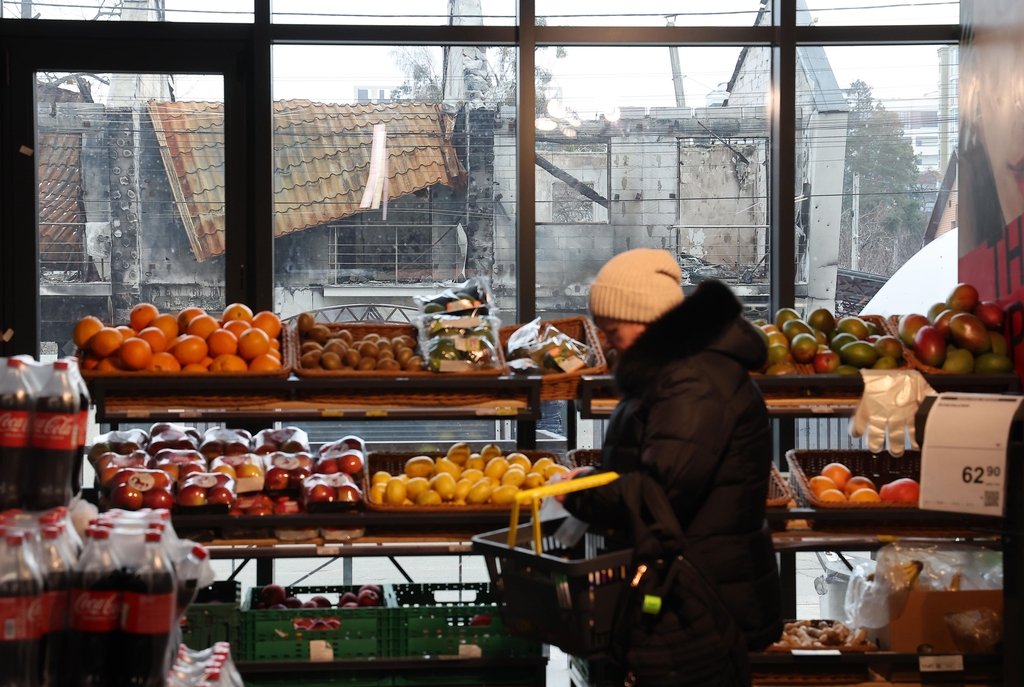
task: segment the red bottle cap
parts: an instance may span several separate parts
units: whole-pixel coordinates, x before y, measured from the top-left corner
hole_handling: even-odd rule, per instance
[[[150,530],[145,533],[145,541],[148,543],[158,543],[161,541],[162,535],[159,531]]]
[[[45,527],[42,531],[42,538],[50,540],[56,539],[59,535],[59,529],[56,527]]]
[[[24,366],[24,362],[22,360],[14,358],[7,358],[7,367],[12,368],[20,368]]]
[[[93,540],[105,540],[109,539],[110,534],[110,530],[103,528],[95,528],[93,535]]]
[[[53,363],[53,370],[63,370],[65,371],[69,369],[69,364],[67,360],[58,360]]]
[[[200,560],[205,560],[208,556],[208,550],[202,546],[197,545],[193,547],[192,552],[193,555]]]
[[[6,542],[8,546],[21,546],[24,542],[24,535],[20,533],[14,533],[6,535]]]

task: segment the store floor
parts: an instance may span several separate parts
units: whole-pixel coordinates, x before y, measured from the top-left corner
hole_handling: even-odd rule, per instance
[[[450,582],[488,582],[489,578],[482,558],[471,556],[449,557],[406,557],[395,559],[416,583]],[[275,580],[282,585],[340,585],[344,583],[344,565],[342,560],[327,561],[320,559],[279,559],[275,563]],[[799,618],[819,618],[819,598],[814,587],[814,579],[823,573],[814,553],[798,553],[797,558],[797,609]],[[408,582],[387,558],[354,558],[352,562],[352,584]],[[548,668],[548,687],[570,687],[567,656],[552,646]],[[255,583],[255,565],[251,563],[236,576],[241,581],[244,595]],[[213,561],[218,579],[227,579],[241,561]]]

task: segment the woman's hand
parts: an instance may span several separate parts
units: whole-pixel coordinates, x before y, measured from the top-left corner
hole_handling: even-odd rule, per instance
[[[594,471],[593,466],[584,466],[573,469],[568,472],[557,475],[558,478],[551,483],[557,483],[574,479],[578,476],[588,474]],[[564,503],[564,501],[566,494],[560,494],[555,497],[559,503]]]

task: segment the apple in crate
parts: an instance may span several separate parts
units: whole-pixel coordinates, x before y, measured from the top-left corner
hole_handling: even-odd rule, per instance
[[[141,508],[143,503],[143,493],[134,487],[128,484],[122,484],[114,489],[111,496],[111,503],[113,507],[129,510],[137,510]]]
[[[357,595],[357,604],[360,606],[379,606],[379,598],[378,594],[370,590],[364,590]]]
[[[179,490],[178,497],[178,505],[186,507],[196,507],[206,505],[207,501],[207,490],[200,486],[194,484],[183,487]]]
[[[268,470],[265,477],[264,488],[269,491],[279,491],[287,489],[289,484],[289,475],[288,471],[282,468],[275,467]]]
[[[307,502],[333,502],[336,498],[336,492],[334,488],[325,484],[316,484],[309,489],[306,495]]]
[[[143,507],[153,509],[171,509],[174,504],[174,499],[170,492],[163,489],[154,489],[145,493],[143,499]]]
[[[920,487],[918,483],[914,480],[909,478],[901,478],[882,486],[879,495],[882,501],[890,501],[906,503],[917,503],[919,499]]]

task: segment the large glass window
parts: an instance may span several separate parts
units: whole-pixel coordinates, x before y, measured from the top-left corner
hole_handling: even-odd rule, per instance
[[[0,6],[0,17],[10,19],[42,19],[106,21],[195,22],[253,22],[253,0],[17,0],[4,0]]]
[[[459,282],[470,276],[489,276],[501,309],[508,314],[515,310],[515,48],[404,46],[277,46],[274,51],[275,168],[275,216],[276,310],[287,317],[305,310],[365,304],[414,307],[413,297],[438,291],[438,283]],[[359,69],[339,70],[338,65],[360,65]]]
[[[339,2],[335,0],[277,0],[272,7],[274,23],[285,23],[376,25],[510,25],[514,23],[516,8],[515,0],[383,0],[373,3]]]
[[[813,24],[823,26],[911,25],[912,24],[957,24],[959,20],[960,0],[927,0],[923,2],[909,2],[905,0],[797,0],[799,13],[806,9],[809,13],[805,17],[798,16],[798,24]]]
[[[679,262],[686,290],[711,277],[729,282],[754,314],[766,311],[768,303],[768,157],[769,125],[767,102],[771,52],[766,48],[562,47],[538,50],[536,79],[538,99],[536,120],[537,311],[545,314],[586,312],[589,284],[602,265],[615,254],[640,246],[669,250]]]
[[[107,323],[128,323],[130,310],[140,302],[150,302],[166,313],[194,306],[218,312],[224,307],[225,199],[223,81],[221,76],[121,73],[46,73],[36,74],[39,196],[39,278],[41,302],[41,354],[49,356],[73,353],[72,331],[79,318],[92,314]]]
[[[712,4],[707,3],[681,2],[677,0],[640,0],[629,4],[613,0],[536,0],[537,25],[566,26],[749,26],[757,24],[759,17],[770,18],[770,3],[765,4],[760,0],[721,0]]]
[[[797,98],[797,300],[805,300],[808,311],[824,306],[840,315],[865,313],[884,315],[925,310],[937,300],[942,300],[957,281],[957,196],[956,155],[958,132],[956,97],[958,50],[956,46],[914,46],[828,47],[808,46],[798,47]]]

